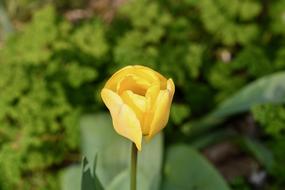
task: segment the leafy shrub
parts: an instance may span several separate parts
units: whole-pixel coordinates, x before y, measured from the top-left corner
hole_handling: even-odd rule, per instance
[[[21,187],[20,178],[25,178],[33,184],[41,186],[54,180],[46,180],[45,170],[64,163],[72,151],[78,151],[78,115],[83,110],[92,110],[95,105],[94,100],[93,82],[99,75],[95,66],[99,66],[100,62],[96,60],[106,54],[108,46],[102,39],[104,34],[103,27],[97,28],[100,24],[96,22],[79,28],[73,31],[69,23],[59,20],[52,7],[47,7],[35,14],[33,21],[21,32],[8,41],[5,48],[1,52],[0,76],[2,76],[0,85],[1,111],[0,117],[1,123],[1,144],[0,159],[1,176],[0,183],[3,189],[13,189],[17,187]],[[87,40],[91,47],[86,45],[86,37],[89,33],[93,36]],[[33,182],[36,178],[44,183]]]
[[[262,128],[264,128],[265,133],[271,137],[267,142],[268,145],[274,154],[276,161],[276,163],[274,167],[271,172],[276,178],[274,179],[278,182],[276,182],[280,187],[280,189],[285,182],[285,167],[284,162],[285,154],[284,150],[285,146],[284,140],[285,134],[285,129],[284,125],[285,119],[285,110],[284,106],[280,105],[276,105],[268,104],[266,105],[262,105],[256,106],[252,109],[253,115],[256,121],[260,123]]]

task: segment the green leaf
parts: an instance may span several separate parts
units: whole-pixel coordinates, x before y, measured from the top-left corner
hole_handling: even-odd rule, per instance
[[[80,125],[82,137],[82,146],[83,154],[87,156],[88,159],[93,157],[96,153],[98,156],[96,171],[98,177],[102,183],[103,187],[107,188],[112,187],[112,189],[121,189],[122,185],[118,185],[123,183],[128,186],[128,177],[117,177],[122,175],[123,171],[128,173],[124,176],[129,176],[130,153],[131,149],[131,142],[125,138],[117,134],[113,128],[110,114],[101,113],[86,115],[81,119]],[[138,176],[138,181],[143,181],[145,185],[137,187],[139,190],[158,189],[160,181],[163,150],[162,139],[162,135],[160,134],[147,143],[143,142],[142,151],[138,153],[138,171],[142,172]],[[113,187],[118,184],[117,188]]]
[[[255,106],[251,109],[252,115],[255,121],[259,123],[262,128],[263,129],[264,129],[265,134],[276,139],[283,139],[284,137],[284,133],[285,127],[284,122],[285,124],[285,109],[284,105],[265,104],[263,105],[259,105]]]
[[[261,78],[251,83],[243,88],[231,97],[227,99],[223,102],[212,112],[205,117],[198,121],[195,121],[189,125],[189,122],[183,130],[186,133],[191,133],[196,134],[206,130],[220,123],[227,117],[250,110],[253,106],[268,103],[274,103],[279,104],[285,102],[285,72],[279,72]]]
[[[276,73],[262,78],[255,81],[245,87],[235,94],[230,98],[224,101],[211,115],[217,117],[225,117],[246,111],[248,111],[252,106],[260,104],[269,103],[285,103],[285,82],[284,84],[285,76],[285,72],[279,72],[281,73]]]
[[[165,165],[164,172],[163,190],[171,190],[175,189],[184,190],[230,190],[227,184],[221,176],[209,162],[195,150],[189,146],[183,145],[176,145],[171,147],[170,147],[167,153],[166,157],[166,161]]]
[[[80,190],[81,178],[81,169],[80,165],[73,165],[75,166],[70,166],[62,171],[60,180],[61,182],[61,190]]]
[[[79,27],[71,37],[72,42],[77,45],[80,49],[86,53],[96,57],[99,58],[103,57],[107,52],[109,48],[107,43],[105,39],[105,32],[104,25],[100,23],[102,22],[96,21],[91,23],[82,25],[83,26]]]
[[[67,168],[61,173],[61,190],[103,190],[103,188],[95,172],[96,167],[97,157],[93,158],[94,162],[92,163],[88,162],[87,158],[85,156],[82,161],[82,166],[78,165],[74,165]]]
[[[96,170],[96,165],[97,157],[94,158],[93,166],[92,164],[91,166],[86,157],[84,157],[82,162],[83,162],[82,172],[81,185],[81,190],[103,190],[103,188],[98,178],[97,178],[95,170]]]
[[[208,134],[203,135],[198,137],[198,138],[191,141],[191,146],[196,149],[200,149],[200,150],[212,144],[214,144],[218,142],[220,142],[226,139],[235,137],[235,135],[236,135],[234,131],[229,129],[222,129],[220,130],[214,131]]]
[[[175,123],[174,124],[178,125],[179,124],[186,118],[190,115],[190,109],[187,105],[181,104],[173,104],[172,107],[170,116],[171,120]]]
[[[245,139],[242,139],[244,144],[249,151],[250,152],[251,152],[256,159],[268,170],[266,171],[271,171],[273,167],[274,163],[274,159],[273,155],[268,148],[263,145],[263,144],[259,142],[248,138],[243,138]]]
[[[115,177],[113,181],[106,187],[106,190],[125,190],[130,188],[130,178],[129,169],[126,169]],[[150,189],[150,185],[148,182],[150,179],[146,176],[139,170],[138,172],[137,170],[137,178],[140,180],[137,180],[137,188],[140,189]],[[158,188],[158,187],[154,189],[157,190]]]

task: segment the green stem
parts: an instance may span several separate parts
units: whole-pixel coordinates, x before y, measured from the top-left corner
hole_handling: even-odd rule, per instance
[[[135,144],[133,143],[132,142],[131,158],[131,175],[130,186],[130,190],[136,190],[136,184],[137,168],[137,149]]]

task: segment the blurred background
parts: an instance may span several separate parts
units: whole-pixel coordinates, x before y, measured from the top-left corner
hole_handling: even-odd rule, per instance
[[[112,129],[109,117],[100,97],[100,90],[112,73],[123,66],[137,64],[148,66],[173,79],[176,85],[176,92],[168,126],[164,131],[164,141],[160,135],[157,147],[158,172],[161,177],[159,182],[161,189],[186,190],[220,190],[224,189],[243,190],[283,190],[285,185],[285,72],[281,72],[285,69],[285,0],[279,0],[139,0],[0,0],[0,190],[20,189],[43,190],[71,189],[69,185],[79,179],[80,171],[79,167],[84,151],[106,141],[95,128],[100,124]],[[102,179],[107,182],[118,173],[104,174],[105,165],[102,160],[99,175],[110,175]],[[103,161],[112,162],[123,150]],[[108,139],[122,138],[115,135]],[[102,158],[110,153],[103,153]]]

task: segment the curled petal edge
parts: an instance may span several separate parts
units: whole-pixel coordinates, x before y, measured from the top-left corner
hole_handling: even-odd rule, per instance
[[[167,82],[167,89],[165,90],[161,90],[158,95],[156,101],[154,105],[155,109],[153,113],[154,115],[151,122],[149,130],[149,132],[146,138],[149,140],[150,139],[156,134],[164,128],[167,124],[169,117],[171,105],[173,98],[175,90],[175,86],[172,79],[169,79]]]
[[[101,96],[103,100],[111,114],[112,119],[114,128],[117,133],[127,138],[136,144],[137,149],[141,151],[142,137],[142,133],[140,123],[136,116],[134,112],[129,106],[124,103],[120,96],[115,93],[111,90],[104,88],[101,92]]]

